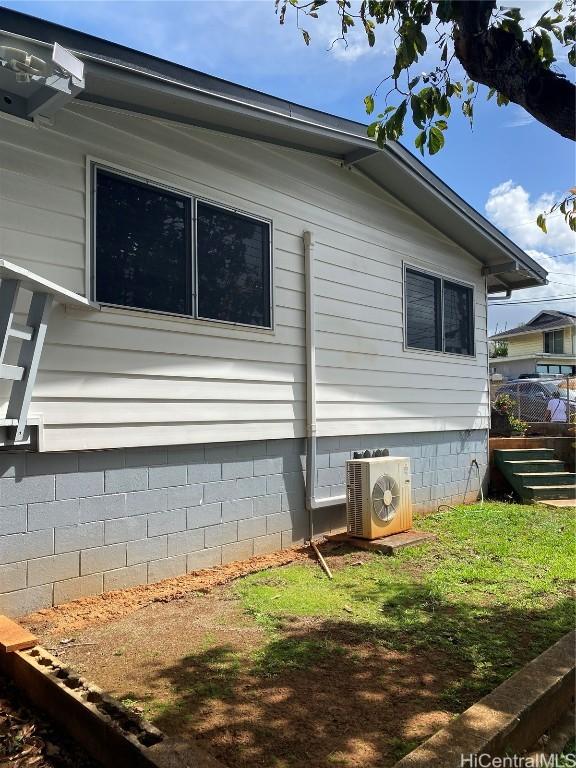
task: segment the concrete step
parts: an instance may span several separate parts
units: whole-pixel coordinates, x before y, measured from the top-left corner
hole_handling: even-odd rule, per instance
[[[534,449],[495,449],[494,452],[495,458],[499,461],[506,461],[539,460],[554,459],[554,450],[546,448],[538,448]]]
[[[532,486],[524,486],[524,490],[526,493],[526,497],[533,500],[556,499],[571,499],[576,497],[576,485],[561,485],[557,486],[551,485],[534,485]]]
[[[550,473],[557,473],[565,471],[565,466],[563,462],[554,459],[552,460],[538,460],[530,461],[508,460],[501,463],[500,467],[505,475],[531,472]]]
[[[518,472],[514,474],[521,482],[523,486],[529,485],[531,486],[554,485],[576,485],[576,473],[566,472],[552,472],[548,473],[534,472]]]

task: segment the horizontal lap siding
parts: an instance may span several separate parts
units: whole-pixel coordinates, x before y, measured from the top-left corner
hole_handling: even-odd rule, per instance
[[[486,367],[486,311],[479,265],[441,234],[354,171],[340,168],[337,163],[308,155],[78,104],[58,115],[54,129],[24,129],[4,121],[0,150],[0,255],[82,294],[85,290],[85,158],[88,154],[184,190],[273,220],[275,333],[112,309],[95,312],[54,308],[30,412],[44,417],[46,449],[51,450],[300,437],[305,432],[305,291],[302,231],[312,228],[317,238],[318,416],[320,435],[481,428],[487,424]],[[476,283],[476,356],[475,360],[403,351],[402,259]]]

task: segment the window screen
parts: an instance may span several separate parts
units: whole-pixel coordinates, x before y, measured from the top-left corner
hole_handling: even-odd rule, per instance
[[[563,354],[564,346],[564,334],[563,330],[554,330],[556,331],[544,332],[544,350],[546,353]]]
[[[406,304],[406,340],[407,346],[425,350],[442,351],[441,320],[441,279],[409,269],[406,269],[406,276],[405,300]]]
[[[473,292],[471,288],[444,280],[443,287],[444,334],[444,351],[453,354],[473,355],[474,350],[473,337]]]
[[[96,213],[95,236],[96,265],[95,272],[95,299],[103,303],[182,314],[190,314],[192,301],[190,247],[190,199],[97,168],[96,173]]]
[[[270,288],[270,233],[268,224],[234,212],[201,202],[197,206],[196,240],[198,315],[202,318],[266,327],[271,327]]]

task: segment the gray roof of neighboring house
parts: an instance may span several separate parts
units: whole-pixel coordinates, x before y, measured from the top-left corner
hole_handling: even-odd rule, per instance
[[[505,339],[516,336],[543,331],[558,329],[566,327],[576,326],[576,315],[558,310],[543,310],[528,322],[518,327],[500,332],[491,336],[490,339]]]
[[[38,46],[43,50],[57,42],[72,51],[84,61],[86,86],[77,99],[277,144],[335,158],[356,169],[421,216],[484,264],[490,293],[546,284],[547,271],[489,222],[400,144],[388,144],[381,150],[366,134],[366,125],[292,103],[93,36],[5,8],[0,8],[0,28],[31,48]],[[15,93],[15,104],[25,104],[27,92]],[[0,89],[7,83],[0,78]]]

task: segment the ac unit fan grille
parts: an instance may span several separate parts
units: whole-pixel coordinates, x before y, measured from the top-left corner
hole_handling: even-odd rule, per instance
[[[398,485],[394,479],[387,475],[383,475],[375,482],[372,494],[372,504],[374,513],[379,520],[384,523],[389,523],[395,518],[398,512],[400,500],[400,491]]]

